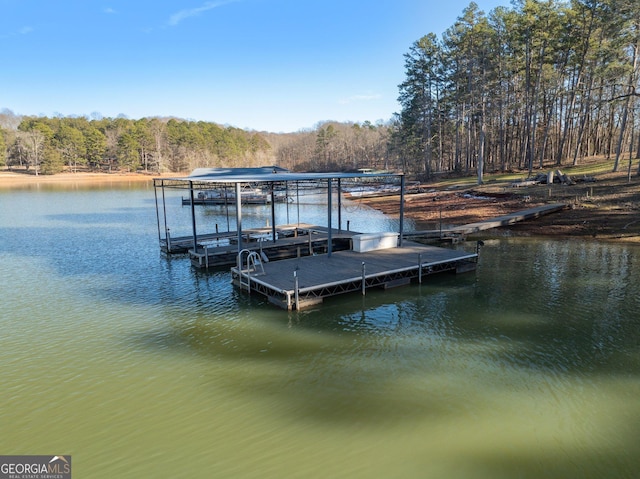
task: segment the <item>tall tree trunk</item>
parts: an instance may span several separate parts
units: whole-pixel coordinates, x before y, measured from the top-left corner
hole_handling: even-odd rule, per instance
[[[631,100],[635,92],[636,78],[636,74],[638,66],[638,43],[632,46],[632,70],[629,76],[628,96],[626,97],[618,142],[616,150],[616,157],[614,162],[613,171],[614,172],[618,171],[620,157],[622,150],[622,143],[627,121],[629,108],[632,103]]]

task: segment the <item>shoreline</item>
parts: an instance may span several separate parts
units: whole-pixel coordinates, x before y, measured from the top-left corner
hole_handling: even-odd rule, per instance
[[[568,208],[562,211],[531,220],[499,228],[498,231],[486,232],[482,236],[502,236],[506,235],[575,238],[640,243],[640,188],[637,180],[630,184],[620,178],[614,181],[596,183],[592,189],[604,187],[599,197],[586,198],[576,204],[576,190],[569,188],[563,196],[559,194],[552,201],[566,202]],[[475,187],[455,191],[433,188],[431,193],[416,194],[406,198],[405,216],[421,224],[436,224],[443,221],[450,224],[465,224],[514,212],[548,201],[547,188],[529,188],[516,194],[503,192],[492,197],[484,198],[493,187]],[[154,178],[185,176],[185,173],[157,174],[140,173],[66,172],[50,175],[38,175],[22,172],[3,170],[0,174],[0,190],[25,189],[45,187],[90,187],[104,185],[118,185],[151,183]],[[360,199],[366,205],[383,213],[393,215],[397,214],[397,197],[392,197]],[[556,192],[562,192],[566,187],[555,186]],[[523,201],[523,195],[530,199]],[[614,189],[619,195],[613,195]]]
[[[50,175],[36,175],[31,173],[11,171],[0,171],[0,188],[17,188],[25,186],[44,184],[74,184],[72,183],[85,184],[114,183],[151,182],[154,178],[158,178],[164,176],[179,176],[175,174],[167,175],[136,173],[115,173],[93,172],[79,172],[73,173],[67,172]]]

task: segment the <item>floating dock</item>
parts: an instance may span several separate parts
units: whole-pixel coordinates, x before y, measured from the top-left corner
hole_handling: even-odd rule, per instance
[[[243,267],[231,268],[233,284],[252,294],[262,294],[273,304],[288,310],[299,310],[321,303],[325,298],[345,293],[358,292],[365,294],[369,288],[388,288],[405,285],[415,281],[421,282],[423,277],[432,274],[446,272],[460,273],[475,270],[478,254],[410,242],[406,242],[402,247],[378,249],[361,253],[352,250],[338,251],[330,255],[310,256],[265,263],[256,258],[257,262],[243,261]]]

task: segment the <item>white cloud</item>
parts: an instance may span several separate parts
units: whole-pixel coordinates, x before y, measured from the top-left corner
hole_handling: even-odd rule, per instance
[[[186,19],[192,17],[198,16],[204,12],[211,10],[230,3],[233,3],[240,0],[222,0],[218,1],[209,1],[200,6],[195,8],[182,10],[172,15],[171,16],[168,23],[169,25],[174,26]]]
[[[34,29],[33,28],[29,26],[24,26],[26,27],[23,27],[17,32],[22,35],[28,34],[34,31]]]
[[[116,14],[117,12],[117,11],[110,7],[107,7],[103,9],[103,13],[110,14]]]

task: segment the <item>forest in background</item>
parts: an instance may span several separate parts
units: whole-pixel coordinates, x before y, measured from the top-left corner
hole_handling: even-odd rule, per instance
[[[49,117],[19,116],[6,109],[0,112],[0,166],[30,171],[40,174],[54,174],[61,171],[133,171],[154,173],[187,172],[200,167],[243,167],[275,165],[296,171],[315,171],[346,170],[364,167],[388,167],[387,146],[389,127],[385,125],[327,122],[320,124],[312,130],[283,134],[250,131],[201,121],[191,121],[174,118],[146,118],[135,120],[125,118]]]
[[[298,171],[349,170],[364,168],[401,170],[410,175],[426,179],[442,173],[476,174],[480,184],[485,171],[530,170],[547,165],[578,164],[583,157],[599,156],[615,159],[614,169],[618,169],[625,157],[630,168],[634,159],[640,158],[640,111],[638,103],[640,28],[640,3],[636,0],[515,0],[511,8],[499,7],[485,15],[473,1],[440,37],[430,33],[415,41],[405,55],[405,79],[399,87],[399,112],[386,122],[360,123],[319,122],[313,129],[283,134],[249,131],[213,123],[172,118],[151,118],[53,117],[20,116],[7,109],[0,111],[0,166],[28,169],[45,175],[78,168],[105,171],[186,172],[198,167],[236,167],[275,165]]]
[[[416,41],[405,56],[406,80],[399,86],[401,110],[395,123],[393,148],[408,168],[421,171],[428,177],[434,172],[455,170],[465,173],[477,173],[480,184],[485,170],[533,169],[546,163],[576,165],[583,157],[598,156],[615,159],[614,169],[619,168],[621,158],[637,159],[640,151],[640,122],[638,104],[640,25],[640,2],[636,0],[515,0],[512,8],[498,7],[487,15],[473,2],[441,37],[429,34]]]

